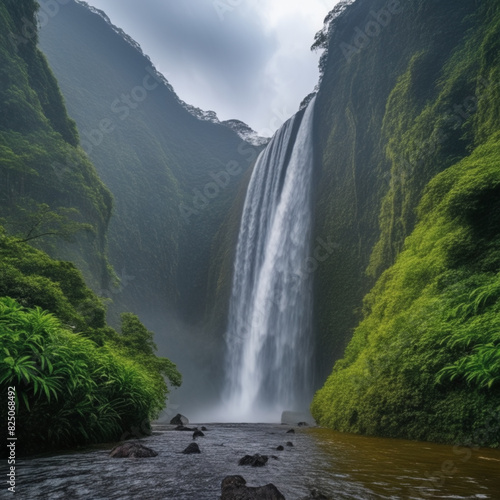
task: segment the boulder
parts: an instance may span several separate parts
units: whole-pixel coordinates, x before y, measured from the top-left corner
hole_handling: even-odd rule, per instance
[[[308,426],[309,424],[306,422],[298,422],[297,426],[298,425],[300,427]]]
[[[293,433],[294,435],[295,431],[294,429],[290,429],[285,433]]]
[[[194,431],[193,435],[193,439],[196,439],[198,437],[204,437],[205,435],[202,431],[198,430]]]
[[[201,452],[201,451],[197,443],[192,443],[181,453],[186,454],[200,454]]]
[[[202,426],[201,429],[201,431],[207,431],[207,428],[204,426]]]
[[[285,498],[277,488],[272,483],[259,487],[252,487],[246,486],[246,480],[241,476],[237,475],[235,476],[227,476],[222,482],[221,487],[222,493],[221,500],[285,500]]]
[[[156,457],[158,453],[151,449],[141,444],[134,442],[130,442],[118,445],[113,448],[110,453],[110,457],[117,458],[143,458]]]
[[[189,422],[188,418],[180,414],[178,414],[170,420],[170,424],[173,425],[177,425],[177,426],[181,425],[185,426],[185,425],[189,424]]]
[[[281,417],[281,423],[288,425],[296,425],[300,422],[301,423],[306,423],[311,426],[315,426],[316,422],[310,413],[303,412],[289,411],[283,411]]]
[[[275,449],[278,451],[283,451],[284,449],[285,448],[281,445],[280,445]]]
[[[240,459],[238,465],[242,466],[243,465],[249,465],[255,467],[261,467],[265,465],[268,461],[268,456],[264,455],[256,454],[252,456],[248,455],[246,455]]]
[[[290,442],[290,441],[286,443],[286,446],[293,447],[294,446],[292,442]]]

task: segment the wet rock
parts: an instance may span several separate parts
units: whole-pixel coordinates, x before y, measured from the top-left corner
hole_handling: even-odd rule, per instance
[[[184,426],[188,424],[189,424],[189,422],[188,418],[180,414],[177,414],[176,416],[171,419],[170,424],[179,426],[180,425]]]
[[[181,453],[186,454],[200,454],[201,452],[201,451],[197,443],[192,443]]]
[[[236,475],[238,476],[227,476],[222,482],[221,487],[222,493],[221,500],[285,500],[285,498],[277,488],[272,483],[259,487],[252,487],[246,486],[246,481],[242,476]]]
[[[312,426],[316,425],[314,418],[307,412],[283,411],[281,418],[281,423],[288,425],[297,425],[298,422],[306,422],[307,424]]]
[[[294,429],[290,429],[285,433],[293,433],[294,435],[295,431]]]
[[[278,451],[283,451],[284,449],[285,448],[281,445],[280,445],[275,449]]]
[[[293,447],[294,446],[292,442],[290,442],[290,441],[286,443],[286,446]]]
[[[309,424],[307,422],[301,421],[303,422],[299,422],[297,425],[300,427],[308,426]]]
[[[207,428],[204,426],[202,426],[201,429],[201,431],[207,431]]]
[[[151,449],[141,444],[133,442],[125,443],[124,444],[118,445],[113,448],[110,453],[110,457],[117,458],[144,458],[155,457],[159,454]]]
[[[194,431],[193,435],[193,439],[196,439],[198,437],[204,437],[205,435],[202,431],[198,430]]]
[[[249,465],[255,467],[261,467],[265,465],[268,461],[268,456],[264,455],[256,454],[252,456],[248,455],[246,455],[240,459],[238,465],[242,466],[245,465]]]

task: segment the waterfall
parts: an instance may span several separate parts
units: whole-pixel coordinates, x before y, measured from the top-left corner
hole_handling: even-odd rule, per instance
[[[311,362],[312,352],[311,329],[311,273],[305,270],[309,255],[312,213],[311,199],[313,157],[312,129],[314,106],[314,98],[305,111],[294,116],[280,128],[257,160],[247,191],[238,240],[228,324],[226,335],[227,353],[224,399],[225,413],[234,421],[278,421],[282,410],[307,409],[311,395]]]

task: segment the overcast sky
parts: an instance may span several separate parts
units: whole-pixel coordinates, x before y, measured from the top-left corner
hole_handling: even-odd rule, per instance
[[[92,5],[106,12],[112,22],[134,38],[170,82],[181,99],[205,110],[215,110],[221,120],[233,118],[242,120],[263,135],[271,135],[277,127],[297,110],[301,101],[314,87],[318,80],[318,54],[310,51],[316,32],[322,28],[324,18],[338,0],[86,0]]]

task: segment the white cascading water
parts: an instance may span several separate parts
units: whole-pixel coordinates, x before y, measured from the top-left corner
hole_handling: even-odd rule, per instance
[[[311,329],[311,274],[305,270],[309,255],[312,214],[311,201],[313,158],[313,144],[312,133],[314,106],[314,98],[304,112],[293,117],[280,128],[257,160],[247,192],[238,241],[228,325],[226,336],[227,350],[226,382],[224,394],[224,413],[226,418],[234,422],[277,421],[283,410],[306,410],[310,400],[312,382],[310,373],[312,352]]]

